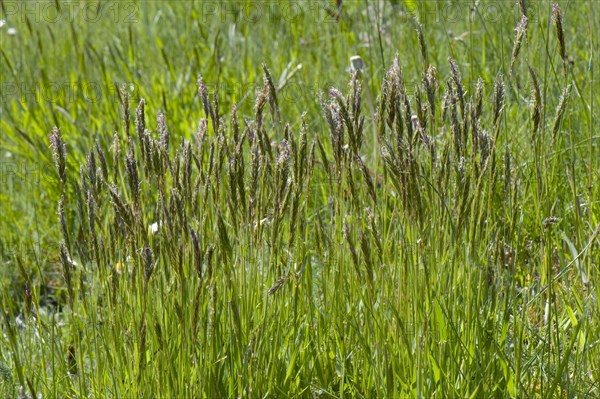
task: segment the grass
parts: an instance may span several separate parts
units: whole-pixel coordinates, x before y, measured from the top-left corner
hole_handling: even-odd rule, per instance
[[[1,139],[2,334],[0,338],[0,397],[306,397],[593,398],[599,395],[600,366],[598,305],[600,242],[598,163],[596,51],[599,20],[594,2],[503,1],[472,3],[391,1],[367,2],[107,2],[94,19],[84,13],[86,4],[1,2]]]

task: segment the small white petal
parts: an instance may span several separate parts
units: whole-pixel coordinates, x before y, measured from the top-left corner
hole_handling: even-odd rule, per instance
[[[156,234],[159,230],[159,223],[157,222],[155,222],[150,225],[149,224],[149,229],[152,234]]]

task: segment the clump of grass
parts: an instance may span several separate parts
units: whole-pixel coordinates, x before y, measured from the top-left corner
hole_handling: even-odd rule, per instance
[[[597,392],[589,370],[594,370],[597,348],[589,343],[592,305],[580,298],[573,266],[593,258],[599,228],[581,235],[587,242],[566,243],[569,235],[558,229],[570,216],[552,174],[565,159],[546,156],[543,151],[569,122],[569,87],[562,92],[552,124],[552,137],[545,138],[542,88],[533,68],[528,69],[532,83],[530,123],[534,151],[523,151],[516,121],[520,101],[505,90],[504,76],[498,74],[488,94],[482,77],[472,93],[465,84],[459,56],[449,58],[445,73],[428,64],[424,26],[417,25],[423,65],[415,91],[410,93],[399,56],[383,75],[372,119],[362,98],[373,82],[354,70],[345,89],[332,88],[319,100],[323,122],[304,112],[298,121],[283,111],[274,75],[263,65],[262,82],[250,112],[211,93],[201,76],[196,81],[200,117],[195,131],[185,131],[166,109],[157,112],[155,123],[146,123],[157,99],[140,100],[133,113],[125,90],[120,91],[123,121],[112,136],[112,146],[100,137],[72,170],[65,166],[78,155],[68,152],[58,129],[52,129],[49,141],[62,191],[56,197],[62,242],[56,246],[67,306],[44,319],[29,272],[23,270],[32,336],[20,336],[14,314],[5,313],[6,344],[12,357],[0,361],[9,362],[23,391],[86,396],[150,396],[157,395],[216,397],[284,396],[289,397],[431,397],[447,391],[456,396],[550,396]],[[525,2],[519,2],[522,14],[510,63],[511,75],[526,34]],[[34,377],[24,376],[24,370],[38,370],[40,364],[50,364]],[[372,128],[377,135],[372,143],[364,133]],[[592,205],[577,204],[593,214]]]

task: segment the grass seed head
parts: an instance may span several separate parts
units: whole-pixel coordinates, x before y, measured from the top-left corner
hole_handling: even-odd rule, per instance
[[[90,188],[96,193],[98,185],[96,161],[95,156],[93,151],[90,151],[86,158],[86,162],[87,176],[89,180]]]
[[[88,217],[88,221],[90,229],[93,238],[95,235],[95,230],[96,208],[96,202],[93,195],[91,191],[87,190],[87,199]]]
[[[539,133],[541,122],[542,113],[543,107],[542,99],[541,90],[538,80],[534,71],[530,66],[529,70],[532,82],[532,93],[533,99],[532,106],[533,112],[532,116],[533,124],[533,133],[534,137]]]
[[[553,138],[555,138],[560,128],[561,122],[564,116],[569,98],[570,97],[571,85],[564,88],[560,97],[559,102],[556,109],[552,132],[553,134]]]
[[[232,108],[231,115],[231,123],[233,135],[233,139],[235,144],[238,144],[240,135],[240,129],[238,120],[237,105],[238,104],[234,104]]]
[[[366,183],[368,192],[374,202],[378,201],[377,200],[375,189],[371,176],[368,170],[361,157],[356,155],[355,160],[356,164],[358,165],[362,173]]]
[[[84,224],[86,220],[85,213],[84,209],[85,209],[82,193],[79,184],[75,181],[74,186],[77,200],[78,216],[79,214],[80,223]]]
[[[126,167],[130,189],[132,193],[135,205],[139,206],[140,183],[137,168],[137,164],[133,150],[131,147],[126,157]]]
[[[423,102],[422,95],[422,91],[421,87],[417,87],[415,95],[417,117],[421,128],[424,130],[427,128],[427,105]]]
[[[559,48],[559,52],[562,60],[566,62],[566,51],[564,35],[562,20],[562,16],[560,8],[557,3],[553,3],[552,12]]]
[[[153,262],[154,264],[154,255],[151,249],[148,244],[145,244],[144,248],[142,252],[142,258],[144,270],[144,278],[146,282],[148,282],[153,272],[154,267]]]
[[[86,177],[84,165],[80,165],[80,169],[79,171],[80,173],[81,185],[83,192],[87,195],[88,189],[89,191],[88,181],[87,177]]]
[[[62,138],[57,127],[54,127],[50,136],[50,142],[53,154],[53,156],[60,180],[64,190],[66,182],[66,145],[63,143]]]
[[[475,104],[475,118],[478,122],[481,116],[483,104],[483,95],[484,95],[483,91],[484,83],[480,76],[477,82],[476,88],[475,99],[476,103]]]
[[[122,104],[123,112],[123,116],[124,128],[127,136],[131,135],[130,134],[130,116],[129,99],[129,95],[127,89],[127,84],[122,84],[119,91],[120,93],[120,99]]]
[[[207,118],[211,118],[213,113],[212,108],[208,94],[208,90],[201,75],[197,80],[197,84],[198,92],[202,102],[206,117]]]
[[[140,101],[136,110],[136,118],[135,122],[136,130],[136,134],[141,138],[144,132],[145,128],[145,100],[142,98]]]
[[[451,56],[448,60],[449,60],[452,78],[454,82],[456,93],[461,110],[462,115],[466,114],[465,113],[464,98],[465,93],[461,75],[455,61]]]
[[[270,287],[268,291],[268,295],[273,295],[284,287],[286,282],[291,279],[289,275],[284,275],[277,279],[275,283],[272,287]]]
[[[425,43],[423,26],[420,22],[416,21],[416,29],[418,37],[419,44],[421,52],[422,59],[424,66],[427,66],[428,62],[427,51],[426,43]]]
[[[516,31],[510,65],[509,74],[512,74],[514,64],[519,54],[523,41],[527,38],[527,34],[528,18],[524,15],[522,15],[521,19],[517,25],[515,31]]]
[[[111,148],[111,149],[113,156],[113,181],[116,182],[118,181],[119,169],[120,145],[120,140],[117,132],[115,131],[113,134],[113,142]]]
[[[279,113],[279,107],[277,95],[277,89],[274,84],[270,73],[268,69],[265,64],[263,64],[264,82],[265,90],[268,94],[268,100],[271,114],[274,122],[279,121],[280,116]]]
[[[108,181],[108,166],[107,166],[105,154],[103,150],[97,142],[95,146],[96,153],[100,162],[100,168],[101,176],[104,181]]]
[[[429,65],[427,72],[423,74],[423,81],[427,95],[427,100],[428,98],[430,113],[431,111],[432,120],[435,120],[436,111],[435,96],[438,84],[437,77],[437,72],[434,66]]]
[[[169,132],[166,121],[166,117],[164,113],[159,112],[157,116],[157,130],[161,146],[167,152],[169,145]]]
[[[494,85],[493,115],[493,124],[497,129],[498,125],[499,119],[504,108],[504,101],[505,91],[503,79],[501,73],[497,78]]]
[[[526,0],[517,0],[518,5],[521,15],[526,16],[527,14],[527,9]]]

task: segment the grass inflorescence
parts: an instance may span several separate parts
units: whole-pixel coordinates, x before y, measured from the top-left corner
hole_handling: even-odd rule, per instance
[[[579,135],[575,127],[587,127],[596,111],[582,96],[581,82],[568,81],[565,24],[558,4],[550,9],[563,70],[549,90],[550,72],[527,56],[535,37],[526,0],[515,3],[520,16],[505,68],[473,77],[471,64],[454,51],[443,59],[433,55],[425,23],[409,19],[419,50],[408,68],[400,52],[379,70],[351,69],[347,86],[314,93],[310,109],[284,103],[284,82],[266,63],[251,71],[260,83],[249,101],[238,103],[206,83],[220,78],[206,74],[190,79],[191,87],[176,89],[196,100],[189,112],[169,111],[165,97],[131,99],[126,85],[117,87],[116,122],[92,140],[78,140],[57,127],[49,129],[38,152],[52,162],[56,183],[47,198],[59,242],[53,246],[52,270],[57,272],[54,296],[37,279],[44,274],[16,254],[13,261],[24,288],[4,297],[0,362],[0,387],[3,397],[363,397],[596,397],[599,392],[597,281],[599,252],[598,187],[588,184],[598,173],[577,155],[594,155],[598,136]],[[338,1],[335,22],[344,23],[344,2]],[[572,114],[592,115],[579,123]]]

